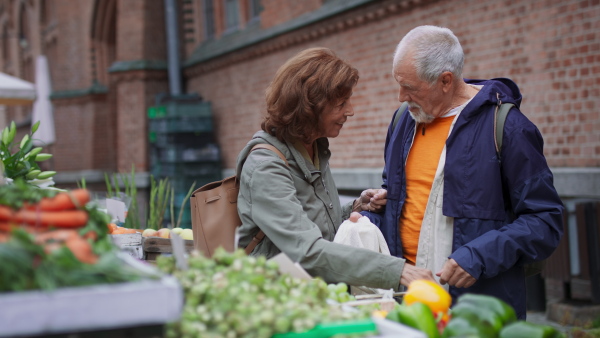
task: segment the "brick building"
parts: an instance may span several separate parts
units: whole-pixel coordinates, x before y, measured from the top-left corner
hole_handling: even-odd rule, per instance
[[[359,70],[360,76],[353,100],[356,114],[346,124],[340,136],[331,141],[333,155],[331,164],[339,189],[350,194],[379,184],[385,131],[397,105],[397,86],[391,75],[391,59],[395,46],[403,35],[417,25],[428,24],[450,27],[460,39],[466,54],[464,75],[470,78],[510,77],[519,85],[523,94],[522,112],[537,125],[545,139],[545,153],[555,176],[556,187],[566,202],[573,198],[600,198],[600,0],[504,0],[496,1],[462,0],[178,0],[176,13],[183,93],[196,93],[211,104],[215,133],[220,150],[224,175],[231,174],[238,153],[259,126],[264,108],[264,91],[277,68],[288,58],[303,49],[315,46],[330,47]],[[0,71],[32,81],[36,55],[46,55],[49,61],[57,139],[52,148],[57,183],[68,185],[84,177],[90,182],[102,182],[102,172],[128,172],[133,164],[139,174],[139,184],[143,189],[149,170],[147,109],[155,103],[158,94],[169,92],[168,49],[164,0],[0,0]],[[30,123],[30,107],[8,107],[0,114],[0,128],[13,119],[26,128]]]

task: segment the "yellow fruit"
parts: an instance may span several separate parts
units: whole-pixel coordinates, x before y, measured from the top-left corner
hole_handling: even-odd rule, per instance
[[[193,240],[193,230],[191,229],[183,229],[183,231],[181,233],[181,237],[185,240]]]
[[[384,310],[377,310],[372,312],[372,316],[379,318],[386,318],[388,312]]]
[[[406,293],[403,298],[403,302],[408,305],[418,302],[422,303],[428,306],[434,314],[441,312],[447,312],[451,304],[451,297],[447,291],[442,286],[435,282],[427,280],[415,280],[409,285]]]

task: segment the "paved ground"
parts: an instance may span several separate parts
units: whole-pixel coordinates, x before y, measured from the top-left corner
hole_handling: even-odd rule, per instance
[[[600,337],[600,329],[590,330],[585,330],[581,328],[578,328],[584,332],[583,334],[580,330],[579,335],[573,335],[573,330],[577,327],[570,325],[563,325],[557,322],[553,321],[547,319],[545,312],[527,312],[527,321],[533,323],[552,326],[565,333],[566,337],[589,338],[596,337]]]

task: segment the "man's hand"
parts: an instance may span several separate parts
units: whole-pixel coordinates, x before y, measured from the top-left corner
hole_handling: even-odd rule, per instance
[[[407,286],[413,281],[422,279],[437,282],[433,277],[433,273],[429,270],[422,268],[416,267],[410,264],[406,263],[405,264],[401,275],[400,284]]]
[[[473,277],[467,272],[453,259],[448,259],[440,271],[435,275],[440,277],[440,283],[443,285],[447,283],[451,286],[462,288],[467,288],[473,285],[477,280]]]
[[[380,212],[387,202],[387,190],[383,189],[367,189],[362,192],[360,197],[355,202],[354,206],[353,211],[365,211]]]

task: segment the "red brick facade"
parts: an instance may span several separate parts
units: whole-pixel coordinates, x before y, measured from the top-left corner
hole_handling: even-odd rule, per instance
[[[238,0],[240,26],[236,32],[225,31],[225,0],[213,0],[215,36],[206,41],[205,0],[179,1],[184,88],[186,93],[197,93],[212,104],[217,139],[222,152],[223,168],[233,168],[238,152],[259,126],[264,106],[264,91],[277,68],[288,58],[302,49],[314,46],[330,47],[360,70],[360,80],[353,99],[356,115],[349,120],[340,136],[332,141],[332,169],[381,168],[386,128],[397,105],[396,84],[391,76],[391,59],[395,46],[403,35],[417,25],[430,24],[450,27],[460,39],[466,54],[465,78],[510,77],[519,85],[524,95],[522,110],[539,128],[545,139],[545,152],[551,167],[600,168],[600,0],[491,1],[370,0],[263,0],[259,23],[253,25],[249,17],[250,0]],[[53,148],[55,169],[60,172],[85,170],[128,171],[133,163],[139,173],[148,171],[147,152],[148,145],[146,109],[154,103],[156,94],[168,92],[166,39],[163,1],[127,0],[80,1],[60,0],[1,0],[0,5],[0,30],[2,44],[11,50],[0,52],[0,71],[33,80],[35,55],[48,55],[51,71],[57,140]],[[0,124],[15,120],[27,123],[28,107],[8,107]],[[21,47],[18,39],[22,22],[27,24],[27,47]],[[239,38],[248,33],[248,39]]]

